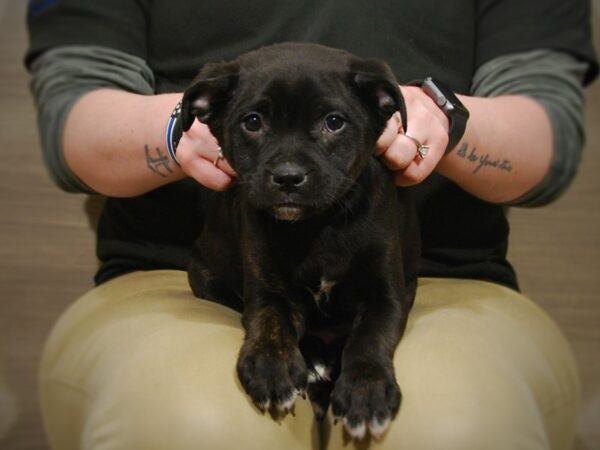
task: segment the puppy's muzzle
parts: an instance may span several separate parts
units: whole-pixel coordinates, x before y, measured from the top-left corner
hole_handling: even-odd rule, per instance
[[[285,193],[290,194],[297,191],[308,182],[308,174],[305,168],[297,164],[288,162],[279,165],[272,169],[270,172],[269,182],[271,186]]]
[[[291,161],[286,161],[275,165],[266,171],[266,179],[267,189],[273,193],[273,203],[270,209],[273,216],[280,220],[289,221],[294,221],[299,220],[305,216],[309,209],[306,203],[306,196],[310,188],[310,184],[309,170],[301,164]]]

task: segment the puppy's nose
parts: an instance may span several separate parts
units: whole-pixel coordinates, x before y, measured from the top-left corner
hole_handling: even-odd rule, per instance
[[[307,179],[307,174],[305,169],[298,165],[289,163],[287,163],[276,167],[271,173],[271,183],[276,186],[286,191],[292,191],[303,185]]]

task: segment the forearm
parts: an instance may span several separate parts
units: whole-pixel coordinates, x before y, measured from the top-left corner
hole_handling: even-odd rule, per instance
[[[79,99],[72,108],[67,118],[63,135],[63,149],[66,162],[70,168],[84,183],[97,192],[110,196],[135,196],[184,177],[181,168],[169,158],[166,148],[165,132],[169,115],[181,96],[180,94],[146,95],[135,94],[113,89],[99,89],[90,92]]]
[[[570,55],[550,50],[534,50],[495,58],[479,67],[473,78],[470,95],[460,97],[470,113],[466,131],[461,141],[452,151],[444,155],[448,140],[448,119],[431,99],[419,88],[401,86],[408,112],[408,133],[430,149],[425,159],[418,157],[415,142],[405,136],[395,120],[391,120],[378,142],[376,151],[383,156],[383,160],[395,173],[396,183],[401,186],[413,185],[423,182],[435,169],[475,196],[487,201],[522,206],[538,206],[550,203],[565,191],[575,176],[585,139],[582,79],[588,65]]]
[[[541,105],[532,99],[522,96],[515,95],[489,98],[459,97],[470,112],[470,117],[466,131],[462,139],[454,150],[441,160],[436,170],[453,181],[465,190],[484,200],[496,203],[506,203],[522,196],[540,183],[548,172],[553,157],[553,136],[551,124],[547,114]]]

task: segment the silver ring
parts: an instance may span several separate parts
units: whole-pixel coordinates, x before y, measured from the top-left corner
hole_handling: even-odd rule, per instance
[[[218,167],[218,164],[221,159],[225,159],[224,158],[223,152],[221,148],[220,149],[219,147],[218,152],[216,159],[213,161],[213,165],[216,167]]]
[[[408,133],[404,133],[404,135],[408,138],[415,144],[417,148],[417,152],[421,158],[422,159],[424,159],[427,155],[430,148],[429,146],[425,145],[423,145],[420,141],[409,134]]]

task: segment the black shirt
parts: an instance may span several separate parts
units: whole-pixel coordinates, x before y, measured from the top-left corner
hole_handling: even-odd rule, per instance
[[[473,73],[479,65],[498,56],[540,48],[565,51],[591,63],[584,81],[589,82],[596,76],[597,67],[591,42],[590,7],[588,0],[467,0],[463,1],[415,0],[388,1],[328,0],[228,1],[214,0],[194,2],[178,0],[105,0],[98,2],[83,0],[31,1],[28,19],[31,39],[27,62],[48,48],[60,45],[97,45],[110,47],[144,58],[155,74],[157,93],[182,91],[205,62],[231,59],[243,52],[262,45],[286,41],[315,42],[348,50],[360,56],[381,58],[389,62],[400,83],[429,76],[441,79],[458,93],[468,93]],[[204,199],[210,192],[188,179],[158,189],[136,198],[107,200],[98,228],[98,255],[102,263],[95,280],[99,283],[126,272],[164,268],[185,269],[190,248],[202,225]],[[484,279],[517,289],[516,275],[506,258],[509,229],[504,208],[475,198],[435,172],[425,182],[414,188],[422,231],[423,247],[421,275]]]

